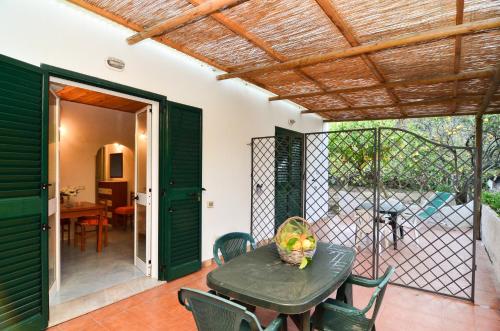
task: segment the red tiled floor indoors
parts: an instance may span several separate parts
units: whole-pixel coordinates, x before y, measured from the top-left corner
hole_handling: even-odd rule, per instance
[[[387,290],[381,310],[376,323],[377,331],[428,331],[437,330],[444,331],[448,330],[459,331],[500,331],[500,299],[493,280],[491,270],[484,250],[479,249],[476,294],[476,304],[442,296],[391,285]],[[207,267],[196,273],[134,296],[72,320],[56,326],[50,329],[55,331],[84,330],[125,330],[129,331],[166,330],[196,330],[192,315],[177,302],[177,292],[180,287],[187,287],[208,290],[205,281],[206,274],[214,267]],[[357,306],[361,306],[367,302],[372,292],[355,286],[354,293],[354,299]],[[258,309],[256,314],[265,326],[274,317],[274,313]],[[297,330],[290,321],[288,330]]]

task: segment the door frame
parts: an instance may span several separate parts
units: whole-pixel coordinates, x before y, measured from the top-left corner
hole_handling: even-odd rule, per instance
[[[50,77],[70,81],[74,86],[80,84],[97,91],[101,90],[105,93],[115,92],[117,94],[128,98],[133,97],[151,103],[153,108],[152,117],[153,128],[152,129],[152,165],[151,174],[152,178],[159,178],[161,165],[159,154],[159,145],[163,127],[160,127],[160,121],[163,113],[167,111],[167,98],[162,95],[128,86],[91,76],[45,64],[41,64],[41,68],[44,74],[44,82],[45,90],[43,95],[47,97],[45,112],[48,116],[48,89]],[[160,270],[161,263],[165,258],[165,253],[162,249],[162,243],[164,228],[159,218],[161,209],[159,196],[161,191],[159,180],[152,180],[152,191],[152,233],[151,244],[153,248],[152,254],[151,277],[164,280],[163,274]],[[44,125],[48,127],[48,118],[45,118]],[[44,169],[48,169],[46,163]]]
[[[59,182],[60,174],[60,133],[59,129],[60,121],[60,97],[53,91],[52,91],[49,86],[48,93],[53,95],[56,99],[55,118],[54,120],[57,126],[55,140],[56,140],[55,147],[55,165],[56,169],[55,194],[54,200],[56,205],[51,207],[55,209],[55,220],[56,218],[55,227],[56,242],[55,271],[55,281],[51,287],[49,283],[49,295],[60,290],[61,280],[61,245],[60,238],[61,234],[60,230],[60,205],[58,202],[60,199],[60,180]],[[48,218],[51,209],[50,202],[53,199],[48,199],[49,206],[48,207]],[[49,108],[48,110],[47,116],[50,123],[50,117]],[[49,166],[47,163],[47,173],[49,170]],[[50,238],[48,238],[48,239],[50,243]],[[51,160],[46,161],[50,162]],[[49,220],[47,220],[48,224]]]
[[[142,200],[138,188],[138,177],[139,162],[138,143],[140,135],[138,131],[138,116],[141,112],[146,114],[147,145],[146,168],[148,170],[146,174],[146,185],[149,189],[152,185],[152,121],[152,107],[149,105],[135,113],[135,138],[134,161],[134,191],[135,199],[132,203],[134,204],[134,262],[135,266],[145,273],[149,277],[151,274],[152,263],[147,261],[151,261],[153,248],[151,244],[152,240],[152,218],[151,193],[147,188],[145,193],[142,205],[146,206],[146,256],[145,254],[146,261],[142,261],[137,255],[138,251],[138,245],[137,240],[139,227],[138,224],[138,210],[137,205]]]

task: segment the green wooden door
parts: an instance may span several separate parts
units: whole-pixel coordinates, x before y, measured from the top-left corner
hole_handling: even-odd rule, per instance
[[[276,127],[275,134],[275,230],[288,218],[292,216],[302,216],[303,210],[302,170],[303,166],[303,134],[298,132]]]
[[[202,113],[200,109],[168,101],[168,108],[161,135],[162,139],[161,147],[162,152],[161,179],[162,189],[164,193],[161,199],[160,210],[163,225],[161,230],[165,243],[162,248],[164,259],[164,278],[168,280],[175,279],[196,271],[201,268],[201,200],[202,184],[201,180],[202,162]]]
[[[43,183],[47,183],[47,170],[46,159],[47,151],[46,140],[47,128],[45,86],[42,71],[38,68],[0,55],[0,330],[40,330],[46,328],[48,317],[47,238],[48,232],[41,229],[47,225],[47,190]]]

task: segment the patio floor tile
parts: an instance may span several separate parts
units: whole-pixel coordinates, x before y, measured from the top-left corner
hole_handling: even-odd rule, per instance
[[[500,300],[489,262],[479,254],[478,259],[478,272],[475,304],[461,300],[393,285],[389,285],[377,321],[377,330],[382,331],[458,331],[500,331]],[[139,294],[49,329],[54,331],[89,330],[121,330],[134,331],[171,330],[196,331],[193,315],[177,302],[177,292],[182,286],[207,290],[205,281],[207,273],[216,267],[212,266],[204,268],[198,272]],[[356,307],[363,307],[368,301],[372,293],[368,288],[354,287],[354,299]],[[257,309],[256,314],[264,326],[276,317],[276,313],[262,309]],[[290,331],[297,330],[290,320],[288,324]]]

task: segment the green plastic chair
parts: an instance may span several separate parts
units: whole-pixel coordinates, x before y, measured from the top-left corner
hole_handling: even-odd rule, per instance
[[[249,330],[254,331],[279,331],[286,322],[286,316],[281,315],[274,319],[264,330],[261,326],[256,316],[252,313],[248,311],[245,307],[215,295],[193,289],[181,288],[178,293],[179,302],[188,310],[192,312],[199,331],[245,331]]]
[[[251,250],[255,250],[255,241],[251,235],[247,233],[239,232],[232,232],[234,233],[229,233],[222,236],[215,241],[213,248],[213,256],[216,263],[220,266],[224,263],[219,259],[219,250],[221,253],[225,263],[238,256],[245,254],[247,251],[248,244],[250,243]]]
[[[375,280],[371,280],[353,276],[349,277],[345,282],[365,287],[375,287],[375,290],[367,306],[362,309],[358,309],[342,301],[330,298],[317,306],[311,320],[311,327],[318,330],[339,331],[375,331],[375,321],[384,296],[387,285],[396,268],[391,266],[386,271],[384,275],[380,278]],[[375,304],[371,318],[367,318],[365,315],[371,308]]]

